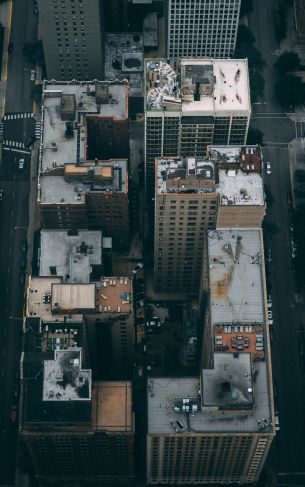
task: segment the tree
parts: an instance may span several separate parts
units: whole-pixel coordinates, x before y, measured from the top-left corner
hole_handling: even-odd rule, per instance
[[[247,145],[263,145],[263,134],[259,129],[250,127],[248,131],[247,141]]]
[[[279,71],[282,75],[290,71],[298,70],[299,69],[301,64],[300,59],[297,53],[285,51],[278,59],[275,64],[275,66]]]
[[[35,84],[32,89],[32,93],[31,96],[34,101],[38,104],[40,104],[42,97],[42,84]]]
[[[249,70],[250,85],[251,97],[252,101],[255,101],[259,96],[263,96],[264,91],[265,81],[260,71],[261,70],[258,70],[254,67],[250,67]]]
[[[281,105],[285,107],[300,105],[305,103],[305,85],[301,79],[301,78],[289,75],[284,75],[280,80],[275,86],[275,91]]]
[[[29,63],[33,64],[37,64],[40,66],[44,66],[44,55],[42,42],[43,41],[39,40],[37,41],[33,41],[24,43],[23,45],[23,49],[22,50],[23,54]]]
[[[253,0],[241,0],[240,15],[240,17],[242,17],[249,14],[253,11]]]
[[[244,25],[239,25],[237,35],[236,46],[239,47],[245,47],[252,46],[255,41],[255,38],[252,32]]]

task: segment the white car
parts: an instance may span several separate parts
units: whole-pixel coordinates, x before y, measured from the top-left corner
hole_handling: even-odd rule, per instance
[[[275,431],[278,432],[280,431],[280,429],[279,416],[277,412],[275,412]]]
[[[24,167],[25,160],[22,158],[23,159],[19,159],[19,161],[18,166],[21,171]]]
[[[267,307],[270,309],[272,309],[272,304],[271,295],[268,295],[267,298]]]
[[[269,175],[271,174],[271,164],[270,162],[266,162],[266,174]]]
[[[140,272],[144,267],[143,263],[140,263],[136,264],[136,265],[132,271],[132,275],[134,275],[134,276]]]
[[[33,68],[30,72],[30,77],[31,81],[35,81],[36,77],[36,72]]]
[[[273,325],[273,317],[272,312],[269,308],[268,313],[268,319],[269,325]]]

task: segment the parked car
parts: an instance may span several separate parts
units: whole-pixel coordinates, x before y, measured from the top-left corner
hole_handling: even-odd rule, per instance
[[[19,283],[22,287],[25,283],[25,273],[23,272],[21,272],[19,276]]]
[[[146,327],[151,330],[156,329],[160,329],[161,327],[161,321],[157,318],[158,319],[153,319],[149,321],[146,322]]]
[[[271,263],[272,261],[272,252],[270,248],[267,250],[267,255],[266,259],[268,263]]]
[[[288,192],[287,195],[287,202],[289,207],[291,208],[293,205],[293,197],[291,192]]]
[[[12,405],[10,417],[11,422],[15,423],[17,419],[17,406],[14,405],[13,407]]]
[[[36,77],[36,72],[33,68],[30,72],[30,77],[31,81],[35,81]]]
[[[279,416],[278,412],[275,412],[275,431],[277,432],[281,431],[280,430]]]
[[[273,325],[273,317],[272,312],[269,308],[268,313],[268,319],[269,325]]]
[[[271,164],[270,162],[266,162],[266,171],[267,175],[270,175],[271,173]]]
[[[136,304],[136,309],[139,309],[144,307],[145,305],[145,304],[144,300],[139,300],[141,301],[137,301]]]
[[[20,159],[19,160],[18,166],[21,171],[24,167],[25,161],[23,158],[22,158]]]
[[[271,295],[268,295],[267,298],[267,306],[270,310],[272,307],[272,302]]]
[[[21,251],[25,253],[27,252],[27,243],[26,239],[23,239],[21,243]]]
[[[8,47],[8,51],[9,53],[13,52],[14,44],[11,42],[9,42]]]
[[[39,13],[38,7],[36,6],[34,6],[34,15],[38,15]]]
[[[138,274],[144,267],[145,266],[141,263],[140,263],[136,264],[136,265],[132,271],[132,275],[134,275],[134,276]]]

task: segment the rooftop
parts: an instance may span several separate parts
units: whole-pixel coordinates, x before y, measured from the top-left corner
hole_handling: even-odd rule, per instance
[[[40,173],[44,173],[68,163],[80,164],[86,161],[88,128],[87,119],[99,120],[105,118],[111,118],[115,120],[128,120],[128,88],[125,81],[108,82],[104,81],[86,82],[65,82],[47,81],[44,86],[42,112],[42,130],[40,154]]]
[[[52,284],[51,293],[51,300],[52,312],[61,314],[75,312],[75,313],[82,312],[92,312],[96,310],[95,301],[95,293],[96,291],[95,284]]]
[[[131,280],[127,277],[112,277],[110,278],[104,277],[101,282],[101,288],[97,292],[97,301],[100,313],[102,314],[123,313],[132,313],[132,295],[131,288],[132,290]]]
[[[46,174],[40,176],[39,199],[42,204],[63,204],[84,205],[86,201],[86,194],[89,192],[119,192],[128,193],[128,174],[127,169],[128,165],[126,159],[115,159],[113,160],[93,162],[91,164],[85,163],[81,165],[71,164],[65,164],[62,174],[58,174],[58,169],[56,175]]]
[[[75,349],[55,350],[54,355],[54,360],[45,360],[43,374],[43,401],[91,401],[91,370],[81,369],[82,363],[82,348]]]
[[[76,232],[72,232],[60,230],[41,230],[41,242],[40,267],[39,272],[40,276],[62,276],[63,282],[80,283],[88,283],[92,278],[92,272],[95,265],[99,267],[101,273],[102,259],[102,231],[96,231],[80,230]]]
[[[202,193],[215,192],[215,184],[214,163],[206,159],[202,159],[194,157],[176,158],[163,157],[157,159],[156,168],[156,185],[158,194],[167,193]]]
[[[143,96],[144,92],[143,85],[143,38],[142,34],[128,33],[105,33],[105,77],[109,80],[128,80],[128,88],[129,96]]]
[[[213,369],[202,369],[202,406],[219,408],[220,410],[249,409],[253,407],[253,385],[252,376],[251,355],[248,353],[213,353],[214,365]]]
[[[157,47],[158,45],[158,23],[157,12],[147,12],[147,13],[144,18],[143,23],[143,36],[144,46],[147,47]]]
[[[248,174],[238,169],[219,169],[218,173],[219,181],[217,187],[219,195],[219,201],[221,205],[257,205],[264,206],[265,203],[264,198],[264,189],[261,174],[253,172]]]
[[[132,407],[132,386],[131,382],[123,381],[117,381],[113,382],[109,381],[99,381],[93,383],[92,394],[92,428],[103,431],[114,432],[134,432],[134,421]]]
[[[213,115],[220,112],[235,112],[248,114],[251,109],[249,85],[247,59],[237,60],[230,59],[220,60],[200,58],[187,58],[176,61],[167,61],[159,59],[146,60],[146,74],[147,110],[159,110],[163,109],[181,111],[185,115]]]
[[[208,232],[208,259],[209,269],[211,321],[212,325],[225,323],[238,324],[246,324],[263,323],[265,318],[263,290],[262,260],[263,250],[260,230],[234,229],[227,230]]]
[[[246,146],[208,146],[208,152],[209,158],[213,161],[218,163],[221,168],[225,169],[228,165],[237,169],[240,169],[244,172],[248,174],[253,172],[261,174],[262,170],[262,154],[260,146],[254,146],[248,145]]]

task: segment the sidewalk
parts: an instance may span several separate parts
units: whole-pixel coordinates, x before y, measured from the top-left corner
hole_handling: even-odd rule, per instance
[[[6,89],[6,85],[8,65],[8,47],[10,35],[11,28],[12,6],[12,0],[5,2],[0,4],[0,16],[1,22],[4,28],[3,50],[2,61],[1,77],[0,82],[0,118],[2,118],[4,114],[5,109]]]

